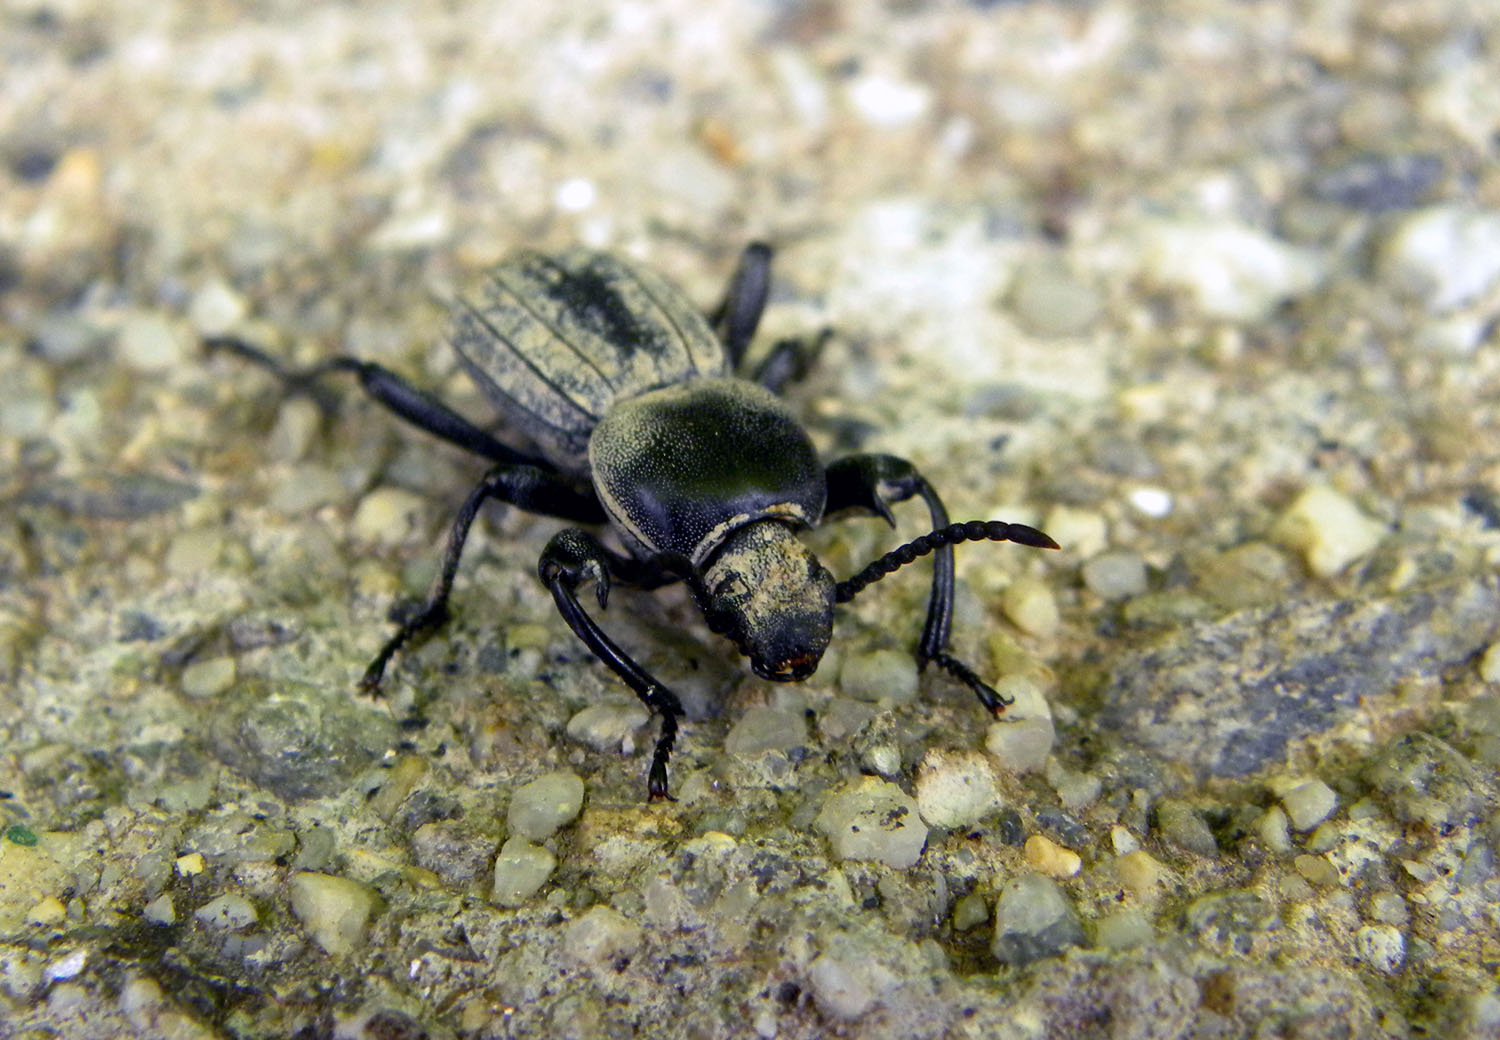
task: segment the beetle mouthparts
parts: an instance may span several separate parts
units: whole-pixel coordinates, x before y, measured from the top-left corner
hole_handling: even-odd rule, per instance
[[[779,682],[803,681],[814,673],[820,661],[820,654],[805,653],[774,664],[765,664],[752,660],[752,669],[763,678]]]

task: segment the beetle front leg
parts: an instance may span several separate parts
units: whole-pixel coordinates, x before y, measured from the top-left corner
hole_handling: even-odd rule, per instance
[[[953,525],[938,494],[910,463],[895,456],[870,454],[845,457],[827,467],[828,514],[850,509],[879,516],[895,526],[889,504],[918,496],[928,505],[933,531],[884,555],[836,588],[836,602],[846,602],[875,581],[923,555],[934,554],[933,580],[926,621],[918,649],[919,666],[933,662],[970,688],[989,711],[998,715],[1011,701],[982,680],[974,670],[948,652],[954,601],[953,543],[978,540],[1009,541],[1040,548],[1059,548],[1051,538],[1032,527],[995,521],[972,521]]]
[[[385,669],[392,657],[415,637],[439,627],[449,616],[447,605],[461,555],[475,517],[486,500],[494,498],[526,510],[578,521],[592,521],[602,513],[594,494],[575,488],[554,474],[526,465],[500,465],[491,469],[469,494],[453,521],[439,574],[421,608],[404,621],[367,667],[359,685],[368,692],[374,692],[381,683]]]
[[[677,718],[684,712],[676,695],[631,658],[591,619],[577,598],[577,590],[585,581],[593,581],[600,610],[606,606],[613,571],[629,581],[638,576],[633,571],[637,564],[606,549],[591,533],[572,527],[559,532],[548,543],[538,563],[538,575],[551,592],[560,613],[578,638],[628,685],[650,710],[662,716],[662,731],[655,747],[648,776],[648,792],[651,799],[669,799],[667,765],[677,735]]]

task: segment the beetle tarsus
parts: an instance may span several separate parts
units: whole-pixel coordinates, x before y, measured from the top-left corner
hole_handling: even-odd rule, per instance
[[[982,680],[974,670],[947,652],[942,652],[928,659],[937,665],[957,680],[970,688],[989,712],[998,717],[1014,702],[1014,698],[1003,695],[993,687]]]

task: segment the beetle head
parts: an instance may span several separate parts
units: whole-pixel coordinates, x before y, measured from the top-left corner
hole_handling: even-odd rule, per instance
[[[749,659],[755,674],[772,681],[800,681],[813,674],[831,638],[835,588],[834,578],[796,536],[790,525],[772,519],[748,523],[731,533],[704,570],[705,610],[711,627],[730,638]]]

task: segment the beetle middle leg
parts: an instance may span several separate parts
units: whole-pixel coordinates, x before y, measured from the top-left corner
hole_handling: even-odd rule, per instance
[[[1059,548],[1056,542],[1042,532],[1029,526],[998,521],[972,521],[954,524],[935,490],[908,461],[890,455],[853,455],[832,463],[827,470],[828,494],[827,513],[852,510],[881,517],[894,527],[894,519],[888,504],[919,496],[928,506],[933,531],[890,551],[836,587],[836,602],[847,602],[875,581],[928,553],[934,554],[933,580],[926,621],[918,648],[919,665],[933,662],[970,688],[989,711],[997,715],[1011,702],[948,651],[954,600],[953,543],[981,540],[1008,541],[1039,548]]]
[[[378,688],[389,660],[412,639],[441,625],[449,616],[447,605],[461,555],[474,519],[486,500],[493,498],[532,512],[584,523],[598,523],[604,520],[602,509],[592,492],[580,490],[554,474],[529,465],[502,464],[491,469],[468,495],[452,524],[439,574],[420,609],[404,621],[367,667],[360,684],[367,692]]]
[[[607,549],[595,536],[576,527],[562,530],[547,544],[538,564],[539,577],[552,593],[560,614],[582,642],[629,686],[650,710],[662,716],[662,730],[655,747],[648,776],[648,792],[651,799],[668,798],[667,763],[677,735],[677,719],[684,711],[676,695],[623,651],[585,611],[577,596],[577,590],[586,580],[594,583],[596,600],[602,610],[606,604],[613,576],[634,585],[653,587],[674,579],[672,575],[648,563],[643,564]]]

